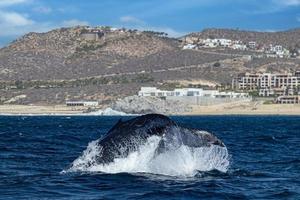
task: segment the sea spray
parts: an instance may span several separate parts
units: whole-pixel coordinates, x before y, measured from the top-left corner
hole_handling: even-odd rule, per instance
[[[159,174],[171,176],[193,176],[199,172],[197,171],[206,171],[217,170],[222,172],[226,172],[229,166],[229,158],[227,149],[224,147],[213,145],[206,147],[195,148],[182,145],[178,148],[170,150],[157,154],[157,150],[159,143],[162,138],[158,136],[153,136],[148,138],[146,143],[140,146],[136,151],[132,152],[125,157],[119,158],[115,158],[113,162],[106,164],[97,164],[97,156],[101,155],[102,147],[96,144],[98,140],[90,142],[87,148],[80,157],[74,160],[67,172],[74,172],[78,171],[89,172],[120,173],[136,173],[141,172],[146,173]]]

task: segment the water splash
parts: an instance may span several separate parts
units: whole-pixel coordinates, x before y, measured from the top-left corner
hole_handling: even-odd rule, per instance
[[[80,171],[85,172],[124,173],[136,173],[140,172],[145,173],[160,174],[170,176],[184,176],[188,177],[195,176],[200,171],[206,171],[217,170],[223,172],[227,172],[229,165],[229,155],[226,147],[222,147],[215,145],[208,147],[193,148],[183,145],[178,148],[167,151],[157,155],[156,150],[162,138],[157,136],[151,136],[144,145],[141,145],[139,149],[129,154],[123,158],[115,158],[113,163],[105,164],[97,164],[97,157],[101,155],[102,147],[97,145],[98,140],[90,142],[87,148],[80,157],[73,162],[67,172],[76,172]]]

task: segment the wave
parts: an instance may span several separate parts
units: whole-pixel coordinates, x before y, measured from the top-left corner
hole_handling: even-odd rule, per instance
[[[91,112],[85,113],[0,113],[0,116],[137,116],[137,114],[133,114],[127,113],[120,111],[114,110],[110,107],[103,110],[99,110]]]
[[[188,177],[195,176],[199,171],[203,172],[215,170],[222,172],[227,172],[229,165],[229,157],[227,148],[216,145],[212,145],[209,147],[194,148],[182,145],[179,148],[166,151],[157,155],[156,150],[162,137],[156,136],[149,137],[146,143],[137,150],[129,154],[123,158],[115,158],[113,162],[106,164],[97,164],[97,158],[101,153],[102,147],[98,145],[98,140],[90,142],[87,148],[80,157],[73,161],[70,168],[64,172],[100,172],[113,174],[116,173],[143,173],[158,174],[170,176],[183,176]]]
[[[94,115],[109,116],[130,116],[134,114],[131,114],[115,110],[113,110],[113,109],[109,107],[110,108],[103,109],[105,110],[100,110],[88,113],[86,114],[89,115]]]

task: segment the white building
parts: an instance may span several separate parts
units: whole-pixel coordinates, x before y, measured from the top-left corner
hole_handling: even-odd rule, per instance
[[[111,26],[110,31],[114,32],[119,30],[117,29],[119,28],[112,27]]]
[[[208,47],[213,48],[218,46],[218,41],[215,39],[206,39],[202,41],[204,42],[203,43],[205,47]]]
[[[282,46],[281,45],[277,45],[273,46],[272,43],[266,50],[265,52],[267,53],[267,57],[282,58],[286,57],[290,57],[291,55],[290,56],[290,51],[286,49]]]
[[[226,47],[230,47],[232,44],[232,40],[228,39],[222,39],[224,38],[220,39],[217,39],[218,44],[221,46]]]
[[[283,47],[281,45],[277,45],[273,46],[271,43],[269,50],[270,48],[270,51],[275,53],[280,52],[284,51],[283,50]]]
[[[215,47],[221,46],[226,47],[230,47],[232,44],[232,40],[228,39],[221,38],[219,39],[210,39],[208,38],[201,41],[201,43],[206,47],[214,48]]]
[[[196,45],[191,44],[187,44],[183,46],[183,49],[195,49],[196,47]]]
[[[148,96],[159,97],[176,96],[203,96],[203,89],[195,88],[188,88],[176,89],[172,91],[162,90],[158,89],[155,87],[141,87],[141,89],[138,94],[140,96]]]
[[[256,49],[257,45],[258,44],[254,41],[250,41],[248,44],[249,48],[254,49]]]
[[[138,96],[146,96],[151,97],[149,96],[156,97],[168,97],[172,96],[177,97],[191,96],[198,97],[202,97],[221,98],[245,98],[249,97],[248,93],[225,92],[220,92],[217,90],[204,90],[201,88],[185,88],[175,89],[171,91],[158,89],[155,87],[141,87],[140,91],[138,92]]]
[[[233,49],[238,50],[247,50],[247,46],[243,44],[234,44],[230,47]]]

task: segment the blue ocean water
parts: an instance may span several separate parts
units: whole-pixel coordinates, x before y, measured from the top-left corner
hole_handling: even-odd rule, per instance
[[[224,142],[230,154],[230,167],[226,173],[216,171],[200,172],[192,177],[174,177],[155,174],[132,173],[107,174],[99,172],[82,172],[62,173],[74,160],[80,156],[90,142],[105,134],[121,117],[87,117],[39,116],[32,117],[26,116],[0,116],[0,199],[300,199],[300,117],[288,116],[221,116],[171,117],[177,122],[185,126],[208,131],[214,134]]]

